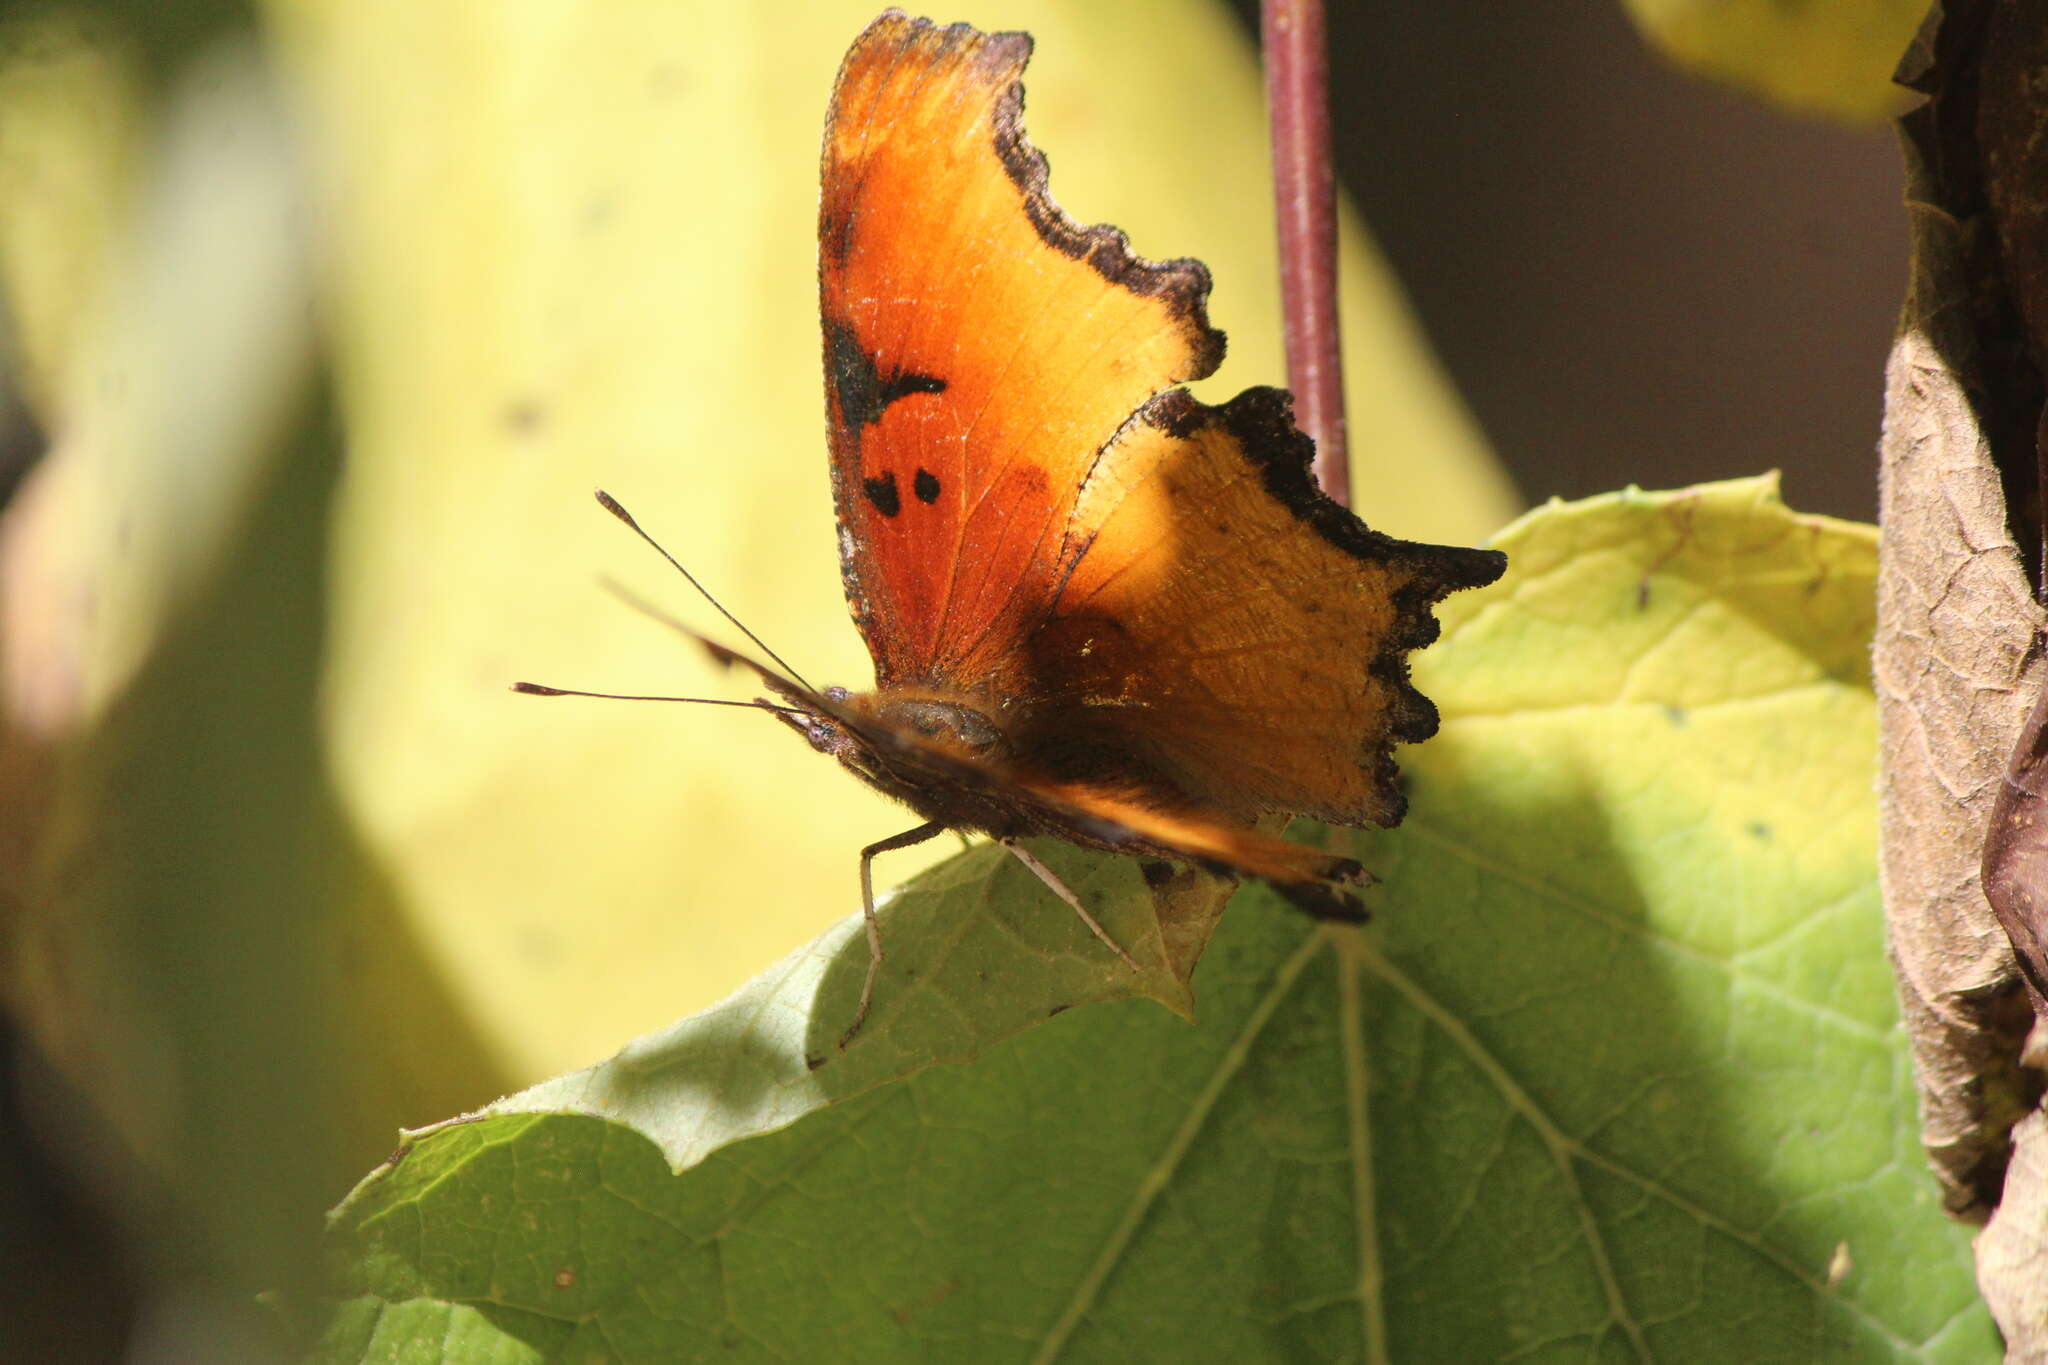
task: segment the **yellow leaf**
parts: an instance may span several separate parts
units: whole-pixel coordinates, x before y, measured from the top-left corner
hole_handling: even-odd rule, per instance
[[[1847,3],[1786,3],[1782,0],[1625,0],[1625,6],[1646,39],[1677,64],[1798,111],[1864,123],[1896,115],[1906,95],[1890,79],[1928,8],[1923,0],[1851,0]]]

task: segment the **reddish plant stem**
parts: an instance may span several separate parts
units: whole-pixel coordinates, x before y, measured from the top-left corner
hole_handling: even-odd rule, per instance
[[[1295,399],[1297,422],[1316,442],[1315,473],[1321,487],[1332,499],[1349,506],[1348,455],[1337,300],[1336,235],[1328,101],[1328,68],[1322,0],[1262,0],[1262,44],[1268,96],[1288,378]]]

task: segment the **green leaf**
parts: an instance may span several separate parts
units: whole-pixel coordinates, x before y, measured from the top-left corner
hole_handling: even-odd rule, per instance
[[[1133,860],[1090,854],[1054,840],[1032,845],[1142,968],[1135,976],[1023,866],[994,844],[980,846],[918,878],[883,909],[885,958],[869,1020],[843,1051],[837,1043],[853,1018],[870,959],[862,921],[852,916],[720,1005],[633,1043],[607,1063],[542,1083],[492,1106],[493,1113],[574,1110],[622,1119],[657,1139],[672,1166],[686,1168],[726,1143],[794,1121],[822,1103],[843,1099],[939,1062],[967,1060],[992,1044],[1073,1005],[1142,996],[1192,1020],[1195,1005],[1186,978],[1222,907],[1217,879],[1186,872],[1154,895]],[[715,1103],[701,1103],[705,1075],[722,1077]]]
[[[884,912],[891,967],[869,1027],[843,1055],[831,1051],[867,953],[850,923],[713,1010],[631,1046],[610,1062],[415,1135],[335,1213],[329,1243],[335,1312],[318,1360],[386,1359],[751,1360],[1985,1360],[1997,1342],[1971,1286],[1967,1234],[1941,1217],[1913,1135],[1913,1097],[1884,961],[1875,887],[1869,639],[1875,539],[1866,528],[1788,513],[1771,479],[1541,508],[1504,534],[1509,576],[1447,605],[1445,638],[1416,667],[1446,716],[1441,736],[1403,756],[1414,804],[1402,829],[1360,839],[1383,884],[1366,931],[1310,924],[1255,887],[1234,900],[1195,975],[1195,1026],[1145,1000],[1110,1001],[1016,1030],[1056,1006],[1133,988],[1069,915],[990,851],[932,871]],[[468,1334],[398,1350],[401,1314]],[[1111,892],[1120,935],[1143,918]]]

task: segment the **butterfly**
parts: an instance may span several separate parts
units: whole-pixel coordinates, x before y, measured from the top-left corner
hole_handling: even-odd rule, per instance
[[[1205,318],[1210,275],[1198,260],[1143,260],[1115,227],[1079,225],[1049,195],[1046,163],[1020,125],[1029,35],[937,26],[892,10],[873,21],[847,52],[833,89],[823,144],[818,266],[830,465],[844,587],[876,672],[872,691],[819,690],[706,640],[716,658],[753,668],[780,702],[764,704],[813,746],[922,817],[917,826],[861,850],[860,879],[871,961],[847,1044],[867,1016],[883,952],[871,884],[873,858],[951,830],[989,834],[1031,865],[1127,964],[1136,967],[1068,889],[1018,841],[1035,836],[1261,879],[1313,916],[1360,920],[1359,863],[1261,830],[1259,817],[1279,812],[1341,825],[1396,825],[1405,810],[1391,748],[1435,733],[1437,711],[1410,683],[1406,655],[1436,638],[1435,601],[1501,576],[1499,551],[1409,543],[1375,532],[1316,488],[1286,392],[1258,387],[1211,407],[1180,386],[1218,368],[1225,339]]]

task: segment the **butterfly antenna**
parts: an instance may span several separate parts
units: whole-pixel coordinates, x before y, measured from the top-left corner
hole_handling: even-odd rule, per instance
[[[608,576],[600,576],[599,585],[627,606],[708,650],[721,662],[728,664],[739,663],[755,669],[765,678],[780,679],[780,675],[748,656],[708,640],[679,619],[665,612]],[[802,683],[805,690],[815,692],[808,683]]]
[[[599,504],[621,521],[666,559],[713,607],[779,666],[792,679],[810,691],[817,691],[807,679],[719,602],[686,568],[643,528],[629,512],[605,491],[600,489],[595,495]],[[688,634],[687,628],[647,606],[614,585],[607,586],[644,612]]]
[[[541,696],[573,696],[621,700],[678,702],[759,709],[780,713],[801,714],[797,708],[770,703],[764,699],[746,700],[718,699],[661,695],[631,695],[560,688],[524,681],[512,683],[510,690],[521,694]]]

